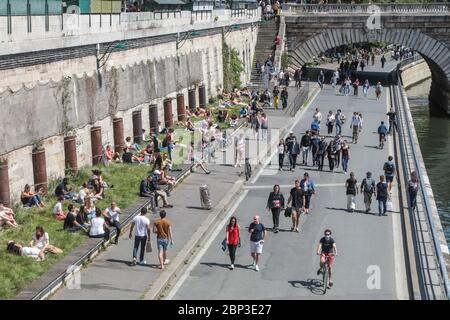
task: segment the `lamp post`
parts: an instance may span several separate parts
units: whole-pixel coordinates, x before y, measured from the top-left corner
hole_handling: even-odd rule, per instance
[[[100,70],[107,62],[109,59],[112,52],[116,49],[125,49],[129,46],[125,43],[118,40],[109,44],[104,53],[100,56],[100,44],[97,44],[96,53],[96,67],[98,78],[99,86],[102,87],[102,80]]]

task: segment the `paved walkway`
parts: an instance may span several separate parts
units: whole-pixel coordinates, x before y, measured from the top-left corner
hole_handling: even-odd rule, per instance
[[[385,55],[387,61],[386,61],[384,68],[385,69],[381,69],[381,61],[380,63],[381,56],[376,56],[375,60],[375,64],[372,66],[370,59],[369,61],[369,65],[367,65],[364,69],[365,72],[388,72],[397,66],[397,64],[401,61],[392,60],[388,54]],[[339,68],[339,64],[337,62],[333,63],[329,63],[321,64],[317,66],[311,67],[312,68],[334,69],[334,70]],[[358,66],[357,71],[361,71],[361,69],[359,65]]]
[[[168,299],[368,299],[407,299],[407,294],[400,220],[398,205],[397,184],[393,186],[394,211],[388,213],[387,217],[364,213],[362,195],[357,195],[356,212],[350,214],[346,210],[345,181],[348,177],[341,170],[318,172],[315,168],[302,166],[294,172],[277,172],[277,155],[264,170],[254,183],[247,184],[241,200],[217,228],[217,234],[199,255],[196,261],[168,295]],[[385,150],[378,150],[376,129],[381,120],[386,120],[386,87],[381,101],[376,101],[372,91],[368,99],[337,95],[328,84],[303,116],[294,131],[298,138],[309,127],[315,107],[319,107],[324,116],[328,110],[342,109],[349,120],[353,111],[362,111],[364,118],[364,127],[358,144],[350,144],[352,157],[349,164],[349,171],[354,171],[359,184],[369,169],[376,179],[382,172],[382,167],[389,154],[393,154],[392,140],[390,136]],[[286,198],[294,180],[301,177],[305,171],[309,172],[312,179],[318,184],[317,195],[313,197],[310,215],[301,217],[300,233],[290,233],[291,220],[282,216],[280,224],[281,232],[276,235],[270,231],[265,246],[259,273],[250,268],[252,262],[249,250],[249,238],[246,229],[255,213],[259,213],[266,227],[272,228],[272,217],[265,208],[267,198],[274,184],[279,184]],[[315,275],[318,268],[317,246],[325,228],[331,228],[337,244],[339,256],[336,257],[334,282],[335,286],[324,295],[319,285],[322,277]],[[242,247],[238,250],[234,271],[228,270],[229,259],[219,247],[225,235],[225,223],[230,215],[236,215],[242,230]],[[349,123],[345,123],[343,133],[351,143]],[[372,205],[372,212],[377,212],[376,200]]]
[[[118,246],[111,246],[104,252],[98,255],[88,267],[82,270],[80,278],[81,282],[81,289],[73,289],[63,288],[54,295],[52,299],[140,299],[149,288],[158,278],[162,272],[170,272],[170,267],[163,271],[158,269],[158,260],[156,251],[146,255],[147,266],[131,266],[133,240],[128,240],[128,230],[120,238]],[[242,168],[235,168],[231,165],[218,165],[209,165],[212,172],[209,176],[199,172],[192,174],[177,186],[168,200],[174,205],[174,209],[167,209],[168,217],[173,223],[173,228],[175,245],[169,252],[169,257],[173,262],[175,256],[182,250],[184,246],[201,227],[203,222],[207,221],[210,215],[216,214],[215,208],[219,203],[236,184],[243,180],[237,176],[242,172]],[[281,110],[267,110],[269,121],[269,127],[273,129],[285,127],[292,122],[293,118],[285,116]],[[199,191],[199,185],[208,184],[210,188],[212,199],[213,210],[209,211],[201,209]],[[258,149],[261,154],[266,152],[263,141],[257,141],[250,136],[250,150]],[[160,216],[150,214],[148,215],[152,222]],[[222,159],[222,152],[216,151],[217,156]],[[153,246],[156,250],[155,238],[153,234]]]

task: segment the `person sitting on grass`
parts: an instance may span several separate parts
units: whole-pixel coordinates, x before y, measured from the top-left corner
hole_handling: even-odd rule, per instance
[[[72,187],[69,186],[69,178],[67,177],[65,177],[61,183],[55,188],[55,195],[58,199],[61,196],[63,196],[65,200],[72,199],[77,195],[73,192],[72,191]]]
[[[97,198],[95,199],[100,199],[100,200],[104,198],[105,196],[105,189],[100,182],[99,178],[98,180],[97,178],[95,181],[94,179],[93,194],[94,194],[93,197]]]
[[[106,160],[110,163],[114,161],[116,162],[120,162],[120,154],[117,152],[112,151],[112,149],[110,145],[107,145],[105,150],[105,154]]]
[[[33,248],[36,248],[40,250],[38,256],[40,260],[41,261],[45,260],[45,254],[48,252],[54,254],[59,254],[63,253],[63,250],[55,246],[49,244],[49,236],[47,232],[45,232],[43,227],[41,226],[37,226],[35,232],[32,237],[32,239],[29,246]]]
[[[224,123],[228,118],[228,113],[225,109],[225,111],[221,110],[219,110],[218,117],[218,122],[220,123]]]
[[[22,204],[26,207],[30,207],[37,206],[40,208],[44,208],[46,206],[45,205],[42,200],[43,192],[43,188],[40,188],[38,193],[32,192],[29,184],[26,184],[21,194],[21,200]]]
[[[88,220],[89,221],[96,216],[95,215],[96,208],[93,204],[93,203],[92,199],[88,197],[87,199],[86,197],[83,206],[81,206],[80,210],[80,212],[81,210]]]
[[[73,204],[69,204],[68,208],[68,212],[64,221],[63,228],[65,231],[73,233],[83,229],[83,230],[87,232],[86,228],[84,226],[77,222],[77,215],[78,213],[76,209]]]
[[[85,182],[84,182],[78,194],[78,196],[76,202],[83,205],[85,198],[90,197],[91,197],[94,202],[97,200],[94,196],[93,198],[93,194],[89,188],[87,183]]]
[[[207,117],[207,113],[206,109],[199,107],[197,107],[194,113],[195,115],[195,116],[199,117],[203,117],[203,118]]]
[[[130,151],[132,150],[127,147],[126,147],[123,149],[124,151],[122,155],[122,162],[128,164],[132,164],[133,162],[133,157],[134,157],[132,152]]]
[[[238,120],[236,115],[231,115],[230,120],[230,128],[235,128],[238,124]]]
[[[240,116],[240,118],[246,118],[248,115],[248,107],[246,106],[242,106],[239,112]]]
[[[39,257],[40,251],[38,248],[28,247],[23,247],[25,246],[19,244],[12,240],[9,240],[7,244],[6,250],[10,253],[14,254],[15,255],[29,257],[36,259],[37,261],[41,261]]]
[[[91,221],[91,226],[89,232],[89,237],[92,238],[103,238],[108,241],[110,234],[110,230],[109,230],[103,217],[102,216],[102,211],[98,208],[96,208],[95,219],[94,217]]]
[[[138,152],[142,150],[141,149],[137,143],[132,143],[132,141],[131,137],[126,137],[125,144],[128,149],[133,150]]]
[[[59,196],[53,210],[53,216],[56,220],[60,221],[64,221],[66,219],[66,215],[63,210],[62,205],[62,204],[64,201],[64,196],[60,195],[62,196]]]
[[[192,121],[191,120],[190,116],[187,120],[186,125],[186,129],[191,132],[195,132],[195,127]]]
[[[162,170],[163,163],[163,159],[161,153],[160,154],[160,149],[156,149],[155,148],[153,157],[154,159],[153,166],[151,171],[158,170]]]
[[[4,207],[4,203],[0,202],[0,226],[6,225],[12,228],[16,228],[19,226],[18,225],[15,219],[15,215],[12,209],[8,208],[5,205]]]

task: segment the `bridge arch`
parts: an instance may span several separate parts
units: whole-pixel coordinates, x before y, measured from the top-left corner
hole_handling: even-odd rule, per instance
[[[432,83],[429,97],[430,103],[430,107],[434,105],[450,113],[449,100],[450,102],[450,49],[443,43],[416,29],[384,29],[368,31],[367,30],[355,28],[351,29],[330,28],[317,33],[303,41],[296,43],[289,53],[291,60],[291,68],[295,69],[300,67],[310,60],[313,56],[317,56],[326,50],[349,44],[380,41],[390,44],[402,45],[410,48],[420,53],[430,68],[432,75]]]

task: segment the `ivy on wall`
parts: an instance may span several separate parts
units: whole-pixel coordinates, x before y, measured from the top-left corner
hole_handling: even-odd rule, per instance
[[[287,69],[290,63],[290,58],[287,52],[283,52],[281,58],[281,68],[285,70],[286,69]]]
[[[242,84],[240,80],[241,73],[244,71],[244,66],[242,61],[239,57],[239,53],[236,49],[232,49],[227,45],[223,38],[222,43],[223,67],[223,76],[224,90],[229,91],[233,90],[235,88],[241,88]]]

